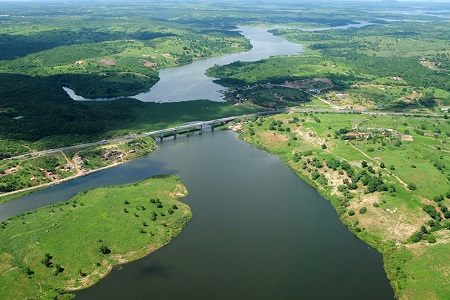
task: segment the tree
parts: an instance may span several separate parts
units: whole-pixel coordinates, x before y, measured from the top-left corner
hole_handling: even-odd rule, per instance
[[[417,188],[415,184],[413,183],[409,183],[407,187],[408,187],[409,190],[416,190]]]
[[[47,267],[51,267],[53,266],[53,262],[51,260],[53,257],[48,253],[46,253],[44,257],[41,261],[41,263],[42,263]]]
[[[366,161],[362,161],[362,167],[365,168],[369,165],[368,164]]]
[[[103,254],[110,254],[111,252],[111,250],[105,245],[103,245],[101,246],[99,251]]]
[[[427,239],[428,243],[436,243],[436,237],[432,235],[429,235]]]

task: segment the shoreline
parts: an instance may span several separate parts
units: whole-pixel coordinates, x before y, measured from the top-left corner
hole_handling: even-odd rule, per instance
[[[76,174],[65,178],[58,179],[53,181],[38,185],[0,194],[0,205],[7,202],[25,195],[27,195],[36,191],[45,189],[49,187],[63,183],[71,180],[90,175],[94,173],[120,165],[135,159],[143,157],[157,149],[157,142],[152,137],[150,145],[145,144],[142,148],[132,149],[132,152],[119,148],[127,145],[121,142],[101,145],[97,150],[101,149],[105,146],[117,149],[122,152],[122,157],[120,161],[115,160],[110,164],[89,170],[85,172],[81,170],[74,158],[77,154],[69,159],[63,150],[58,151],[64,158],[68,164],[75,166]],[[81,148],[80,151],[86,150],[89,151],[89,147]],[[53,172],[53,170],[45,170],[48,172]],[[11,196],[10,198],[5,200],[7,196]],[[44,158],[47,154],[43,154]],[[101,157],[99,153],[97,157]],[[13,196],[17,194],[17,198]],[[50,153],[55,155],[56,153]]]
[[[191,208],[181,200],[189,193],[177,175],[157,175],[132,183],[91,189],[75,196],[65,202],[39,208],[22,217],[13,216],[0,232],[5,241],[0,254],[6,258],[1,266],[2,282],[6,286],[18,286],[7,284],[14,282],[26,282],[22,289],[14,289],[2,291],[7,298],[32,298],[36,297],[53,298],[59,294],[70,296],[79,291],[93,286],[108,275],[117,267],[144,258],[166,245],[182,231],[192,217]],[[62,252],[55,240],[64,239],[68,245]],[[154,220],[150,215],[143,213],[144,205],[156,212]],[[82,230],[86,237],[81,242],[76,235]],[[52,216],[48,221],[42,221],[42,217],[50,212]],[[25,254],[13,250],[18,246],[22,249],[28,249]],[[108,219],[98,217],[99,212],[108,213]],[[48,264],[44,264],[41,259],[45,252]],[[149,196],[159,201],[154,203],[148,201]],[[130,206],[128,201],[132,202],[136,207]],[[18,233],[24,237],[17,239]],[[102,247],[106,247],[107,252],[103,252]],[[124,208],[118,210],[118,205]],[[20,261],[17,266],[16,259]],[[129,200],[124,202],[124,198]]]
[[[36,186],[30,187],[23,189],[5,193],[4,194],[0,194],[0,198],[12,195],[24,192],[30,191],[32,194],[33,190],[36,190],[44,189],[67,181],[69,181],[80,177],[84,177],[96,172],[123,164],[132,160],[135,159],[134,157],[133,159],[127,160],[120,162],[115,163],[107,166],[101,167],[97,169],[94,169],[82,174],[78,174],[47,183]],[[15,198],[11,199],[0,203],[4,203],[13,199]],[[140,157],[135,157],[138,158]]]

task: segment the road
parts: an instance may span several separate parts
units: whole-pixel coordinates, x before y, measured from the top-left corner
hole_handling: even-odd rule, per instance
[[[61,151],[73,150],[106,144],[123,142],[147,136],[160,136],[167,133],[174,134],[172,133],[195,128],[200,128],[200,126],[209,126],[221,123],[227,123],[236,119],[262,115],[288,113],[290,112],[305,113],[337,113],[342,114],[353,113],[357,113],[371,115],[390,115],[397,116],[442,117],[442,114],[405,113],[388,111],[365,111],[367,110],[360,111],[344,109],[339,110],[335,109],[291,109],[287,110],[283,110],[265,111],[235,116],[228,117],[206,121],[195,122],[175,127],[152,131],[147,133],[139,134],[94,142],[58,148],[33,152],[8,158],[6,159],[18,159]]]

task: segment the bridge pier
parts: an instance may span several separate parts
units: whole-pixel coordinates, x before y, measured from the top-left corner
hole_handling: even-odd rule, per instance
[[[164,138],[164,136],[162,132],[159,137],[160,141],[162,142]]]
[[[211,123],[210,126],[211,127],[211,131],[214,131],[214,123]]]

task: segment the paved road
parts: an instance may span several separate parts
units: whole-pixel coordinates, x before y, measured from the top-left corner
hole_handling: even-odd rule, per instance
[[[206,121],[193,122],[188,124],[183,125],[150,132],[106,140],[58,148],[39,151],[8,158],[9,159],[17,159],[62,151],[73,150],[94,146],[97,146],[108,143],[117,143],[147,136],[160,136],[168,133],[173,134],[171,133],[182,131],[193,128],[199,128],[202,126],[209,126],[221,123],[226,123],[241,118],[263,115],[274,114],[278,114],[291,112],[310,113],[338,113],[343,114],[352,113],[356,113],[372,115],[381,115],[416,116],[442,117],[442,114],[405,113],[386,111],[369,111],[365,110],[361,111],[341,109],[343,110],[329,109],[293,109],[289,110],[283,110],[265,111],[217,119]]]

